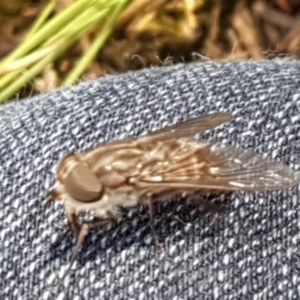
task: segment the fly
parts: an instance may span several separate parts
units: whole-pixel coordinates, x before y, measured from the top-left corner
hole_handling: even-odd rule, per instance
[[[162,251],[155,232],[153,219],[154,211],[154,201],[167,201],[165,196],[186,195],[205,190],[212,190],[228,192],[237,190],[248,191],[271,191],[289,188],[299,183],[299,175],[283,163],[264,158],[250,150],[246,150],[219,143],[211,144],[206,141],[198,141],[191,139],[195,135],[204,132],[231,120],[231,114],[226,112],[220,112],[194,118],[179,124],[162,129],[136,138],[107,143],[79,154],[71,153],[64,156],[58,164],[56,172],[56,182],[54,188],[48,193],[51,200],[62,199],[69,226],[75,236],[76,242],[70,264],[62,279],[66,276],[75,260],[87,233],[90,228],[116,219],[119,215],[119,206],[130,207],[140,204],[148,205],[149,209],[151,230],[158,250]],[[79,224],[78,219],[79,214],[86,211],[94,211],[96,218],[92,223]]]

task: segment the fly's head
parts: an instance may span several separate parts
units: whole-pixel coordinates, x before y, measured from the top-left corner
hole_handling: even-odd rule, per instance
[[[92,203],[100,201],[103,193],[103,187],[101,182],[93,172],[88,164],[82,160],[81,160],[79,156],[74,153],[69,153],[61,159],[57,167],[56,174],[56,180],[55,187],[49,192],[48,196],[51,200],[62,199],[65,201],[70,201],[75,203],[76,205]]]

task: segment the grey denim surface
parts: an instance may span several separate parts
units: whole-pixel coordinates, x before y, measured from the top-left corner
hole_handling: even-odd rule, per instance
[[[61,237],[64,232],[54,226],[55,222],[66,221],[61,202],[49,203],[44,196],[54,183],[54,169],[59,158],[71,151],[83,151],[106,141],[134,136],[203,114],[219,111],[229,111],[233,113],[232,121],[204,135],[212,141],[219,141],[251,149],[282,160],[298,171],[300,154],[299,132],[300,124],[300,62],[286,60],[233,63],[194,63],[141,71],[84,82],[70,88],[61,89],[29,99],[0,106],[0,113],[0,299],[300,299],[300,213],[299,187],[274,193],[234,193],[229,200],[213,206],[225,208],[220,212],[205,211],[200,207],[179,199],[156,206],[155,225],[159,239],[164,249],[162,257],[157,255],[152,241],[147,209],[140,207],[127,211],[121,221],[115,226],[91,232],[76,263],[62,286],[50,290],[56,275],[62,275],[70,259],[74,241],[70,235],[54,250],[49,250],[50,244]]]

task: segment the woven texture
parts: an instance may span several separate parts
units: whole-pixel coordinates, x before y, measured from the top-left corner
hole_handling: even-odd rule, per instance
[[[233,112],[233,121],[206,134],[205,138],[255,150],[283,161],[295,169],[299,170],[300,144],[298,140],[300,121],[300,63],[296,61],[279,60],[235,63],[196,63],[144,70],[87,82],[0,107],[0,299],[210,299],[300,299],[300,253],[299,249],[300,201],[298,187],[274,193],[234,193],[228,201],[212,204],[217,210],[207,210],[179,199],[156,206],[155,227],[165,253],[157,256],[152,240],[147,209],[139,207],[128,210],[116,226],[100,229],[89,234],[75,265],[61,286],[53,287],[57,275],[61,276],[70,259],[74,242],[71,234],[55,249],[49,250],[50,244],[61,238],[63,231],[54,226],[54,222],[66,222],[61,202],[50,203],[44,196],[54,183],[54,169],[60,157],[71,151],[80,152],[110,140],[135,136],[203,114],[219,111]]]

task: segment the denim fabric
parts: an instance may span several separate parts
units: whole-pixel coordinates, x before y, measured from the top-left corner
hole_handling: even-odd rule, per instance
[[[300,299],[300,211],[299,188],[270,193],[234,193],[228,201],[213,204],[214,208],[222,207],[222,211],[208,210],[178,198],[156,206],[155,225],[164,253],[160,256],[156,254],[151,234],[147,209],[142,206],[127,210],[116,226],[91,231],[75,264],[61,286],[53,287],[57,275],[61,276],[69,262],[74,242],[71,233],[56,249],[48,250],[51,244],[62,237],[63,231],[54,226],[55,222],[66,222],[61,202],[50,203],[44,196],[54,183],[54,169],[60,157],[71,151],[80,152],[110,140],[135,136],[203,114],[220,111],[233,112],[232,121],[205,134],[205,138],[247,148],[281,160],[298,170],[300,153],[299,131],[300,125],[300,62],[292,60],[225,62],[201,62],[149,69],[89,81],[24,100],[9,103],[0,107],[0,299],[210,299]]]

